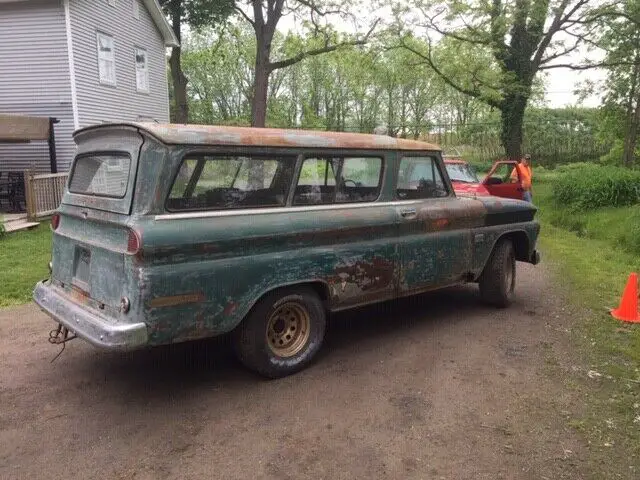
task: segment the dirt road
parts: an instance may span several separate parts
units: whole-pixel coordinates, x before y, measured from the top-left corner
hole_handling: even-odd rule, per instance
[[[575,407],[555,379],[544,373],[548,363],[566,358],[566,337],[560,303],[542,267],[519,265],[518,299],[510,309],[499,311],[480,305],[475,287],[466,287],[342,314],[332,320],[325,347],[314,366],[298,375],[268,382],[242,369],[223,342],[201,342],[123,355],[102,352],[75,340],[55,363],[49,363],[59,349],[45,342],[52,323],[32,305],[0,311],[0,478],[162,479],[167,478],[272,479],[540,479],[585,478],[585,451],[562,417]]]

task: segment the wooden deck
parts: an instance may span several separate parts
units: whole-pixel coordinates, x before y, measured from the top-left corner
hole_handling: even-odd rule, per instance
[[[1,218],[7,233],[11,233],[17,231],[33,228],[40,224],[37,222],[32,222],[28,220],[26,213],[22,214],[6,214],[0,213],[0,218]]]

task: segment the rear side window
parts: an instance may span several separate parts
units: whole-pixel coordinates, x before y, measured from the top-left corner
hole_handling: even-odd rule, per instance
[[[304,160],[294,195],[293,203],[297,205],[367,202],[375,201],[378,197],[381,189],[383,166],[382,158],[376,157],[345,157],[319,158],[311,157]]]
[[[131,159],[128,154],[120,153],[93,153],[80,155],[76,158],[68,188],[71,193],[118,198],[123,198],[126,193],[130,175]]]
[[[397,187],[397,195],[399,199],[418,199],[437,198],[444,197],[448,195],[438,164],[435,158],[430,156],[416,156],[414,157],[403,157],[400,163]]]
[[[292,156],[225,155],[219,156],[200,155],[184,158],[169,195],[166,207],[168,211],[203,210],[216,210],[242,208],[276,207],[285,205],[296,159]]]

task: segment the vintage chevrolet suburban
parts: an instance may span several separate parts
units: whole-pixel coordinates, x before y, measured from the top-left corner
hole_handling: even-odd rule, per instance
[[[78,149],[61,205],[52,219],[53,241],[50,278],[35,285],[34,301],[59,324],[57,333],[72,334],[103,348],[132,349],[232,333],[238,356],[245,365],[271,378],[291,374],[308,364],[322,345],[328,313],[467,282],[478,282],[482,299],[501,308],[509,304],[515,288],[516,260],[536,264],[540,258],[535,248],[539,229],[532,204],[498,197],[456,198],[439,150],[435,145],[383,136],[343,133],[227,127],[131,123],[94,126],[75,132]]]

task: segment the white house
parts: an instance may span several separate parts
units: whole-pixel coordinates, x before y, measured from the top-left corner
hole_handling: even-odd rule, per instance
[[[68,171],[75,147],[71,134],[75,129],[92,124],[115,121],[155,120],[165,122],[169,120],[169,107],[166,56],[166,47],[177,46],[177,41],[156,0],[0,0],[0,113],[53,117],[60,121],[55,127],[56,147],[59,172]],[[28,144],[0,145],[0,171],[22,171],[28,168],[49,171],[49,152],[46,142]]]

